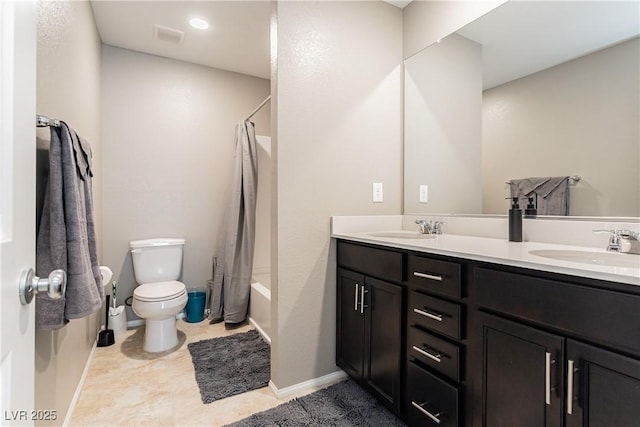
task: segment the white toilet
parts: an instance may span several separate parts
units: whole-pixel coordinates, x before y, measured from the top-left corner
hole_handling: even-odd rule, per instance
[[[178,343],[176,324],[176,315],[182,311],[186,305],[188,297],[185,285],[177,280],[181,273],[184,239],[164,238],[130,241],[135,279],[139,285],[134,289],[132,308],[135,314],[146,320],[146,326],[143,349],[148,352],[161,352],[175,347]]]

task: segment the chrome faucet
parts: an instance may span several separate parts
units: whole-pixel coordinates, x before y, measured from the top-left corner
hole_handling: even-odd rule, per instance
[[[432,228],[432,234],[440,235],[443,233],[442,226],[444,224],[446,224],[444,222],[436,220],[433,225]]]
[[[420,227],[420,232],[423,234],[432,234],[439,235],[443,233],[442,226],[445,223],[437,220],[433,222],[431,221],[427,222],[426,220],[419,219],[414,222]]]
[[[640,254],[640,247],[639,234],[630,230],[622,229],[615,229],[611,230],[594,230],[594,233],[610,233],[610,238],[606,249],[611,252],[615,252],[635,254]]]
[[[423,234],[431,234],[433,229],[431,221],[427,222],[428,221],[420,219],[415,221],[415,222],[420,228],[420,232]]]

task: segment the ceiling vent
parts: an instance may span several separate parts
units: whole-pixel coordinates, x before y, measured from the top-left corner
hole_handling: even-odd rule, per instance
[[[165,41],[177,44],[182,44],[184,36],[184,32],[179,30],[163,26],[158,24],[154,24],[154,37],[158,40]]]

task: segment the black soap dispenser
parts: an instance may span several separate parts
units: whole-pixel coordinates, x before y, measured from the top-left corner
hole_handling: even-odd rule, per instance
[[[536,206],[534,203],[534,198],[532,197],[528,197],[528,203],[525,209],[524,213],[524,217],[527,218],[535,218],[537,214],[537,211]]]
[[[519,206],[517,197],[512,197],[512,205],[509,211],[509,241],[514,242],[522,242],[522,211]]]

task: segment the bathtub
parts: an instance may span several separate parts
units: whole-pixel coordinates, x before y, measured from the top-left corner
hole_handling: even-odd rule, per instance
[[[271,321],[270,310],[271,312],[270,290],[260,281],[261,277],[254,277],[251,284],[249,312],[249,320],[256,328],[266,341],[270,344],[271,342],[269,334],[270,334]]]

